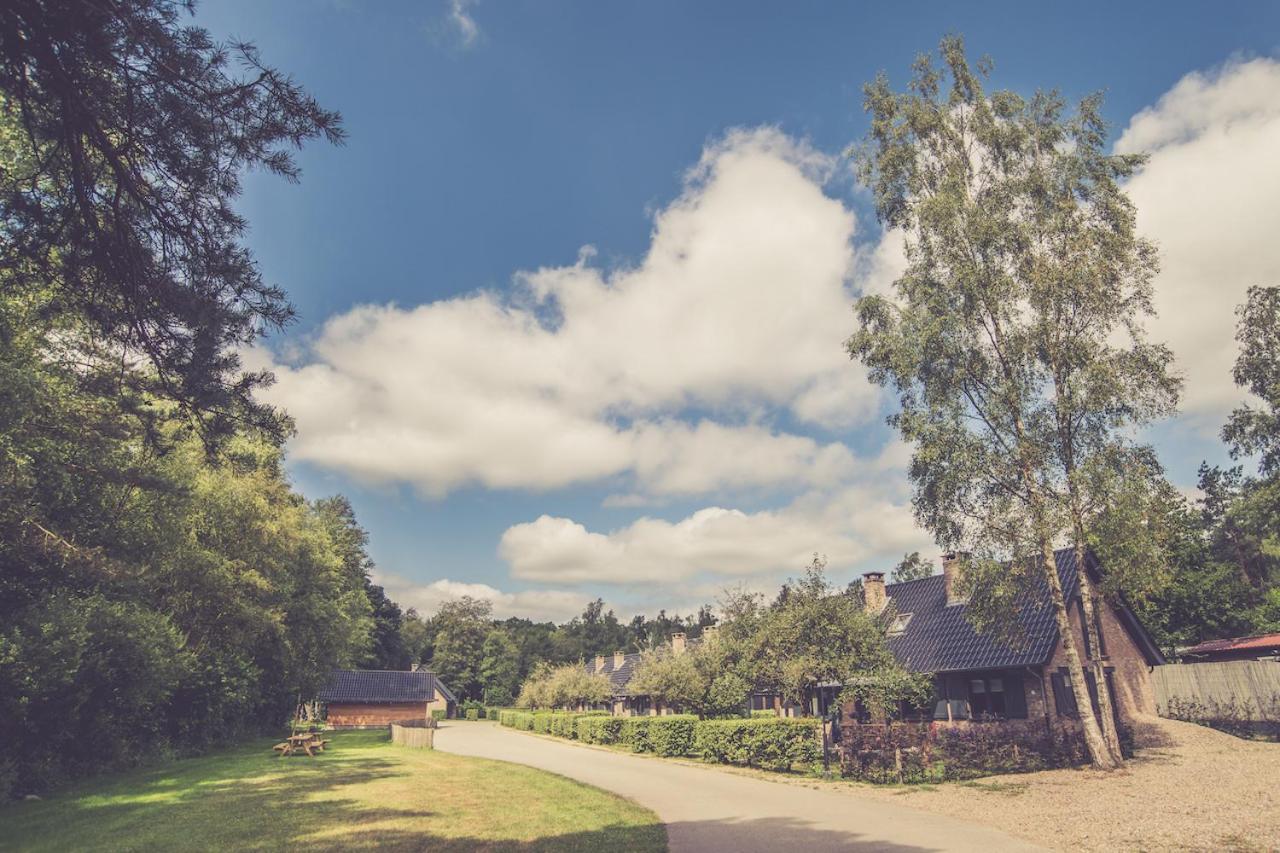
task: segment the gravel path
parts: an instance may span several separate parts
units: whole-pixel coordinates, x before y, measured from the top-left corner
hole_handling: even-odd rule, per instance
[[[853,849],[861,851],[1025,851],[1041,849],[996,830],[941,815],[920,812],[904,804],[863,797],[845,787],[792,785],[696,765],[652,759],[504,729],[492,723],[474,722],[441,726],[436,735],[435,748],[456,753],[515,762],[554,772],[623,795],[654,811],[665,821],[671,852],[740,853],[798,850],[807,853]],[[519,808],[518,792],[513,792],[512,808]]]
[[[1060,770],[986,778],[969,784],[901,789],[853,788],[858,794],[979,822],[1060,850],[1187,850],[1280,851],[1280,744],[1246,741],[1206,728],[1177,721],[1148,720],[1144,740],[1160,745],[1143,748],[1123,772],[1106,773],[1084,770]]]

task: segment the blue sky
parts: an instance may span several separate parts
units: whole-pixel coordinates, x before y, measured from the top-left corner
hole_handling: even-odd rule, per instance
[[[882,68],[900,86],[915,55],[952,30],[996,60],[995,85],[1025,91],[1055,85],[1073,98],[1101,88],[1120,144],[1156,154],[1131,187],[1145,228],[1166,250],[1157,336],[1171,341],[1188,376],[1186,415],[1152,432],[1175,481],[1191,487],[1199,460],[1223,458],[1213,432],[1230,406],[1230,309],[1250,283],[1280,279],[1280,255],[1266,234],[1279,219],[1280,7],[1270,3],[989,5],[974,13],[955,4],[474,2],[218,2],[204,2],[196,18],[218,36],[247,38],[347,120],[348,145],[305,149],[300,186],[253,174],[242,202],[263,273],[289,291],[301,320],[255,355],[282,377],[271,398],[299,416],[290,469],[305,494],[348,493],[370,534],[381,577],[396,598],[426,609],[461,591],[493,598],[497,612],[563,618],[599,594],[623,612],[692,607],[729,582],[770,587],[820,550],[842,580],[930,542],[910,524],[902,453],[883,426],[883,404],[839,351],[853,294],[891,281],[895,257],[838,154],[865,131],[859,87]]]

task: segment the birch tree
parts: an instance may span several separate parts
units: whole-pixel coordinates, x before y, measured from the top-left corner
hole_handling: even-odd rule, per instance
[[[881,224],[904,234],[907,266],[889,294],[866,294],[855,305],[860,327],[846,344],[851,356],[865,363],[873,380],[896,391],[901,408],[889,421],[914,448],[910,467],[915,515],[943,547],[971,551],[971,610],[979,623],[1010,611],[1031,582],[1048,587],[1092,764],[1102,769],[1121,761],[1102,664],[1093,660],[1100,713],[1094,714],[1054,555],[1056,543],[1071,541],[1092,649],[1098,649],[1095,595],[1083,560],[1091,522],[1104,511],[1105,490],[1093,489],[1099,464],[1137,450],[1128,443],[1133,428],[1174,410],[1179,390],[1168,348],[1146,341],[1141,322],[1152,313],[1152,280],[1157,270],[1157,250],[1135,232],[1133,207],[1119,184],[1144,162],[1141,155],[1108,155],[1099,96],[1086,97],[1071,111],[1058,92],[1039,92],[1029,99],[1009,91],[984,92],[990,62],[969,65],[961,38],[950,36],[940,43],[941,68],[926,54],[917,59],[908,91],[896,94],[883,74],[863,90],[872,125],[867,142],[855,153],[861,180],[872,190]]]

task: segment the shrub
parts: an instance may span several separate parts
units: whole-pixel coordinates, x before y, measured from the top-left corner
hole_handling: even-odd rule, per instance
[[[479,710],[475,708],[468,708],[465,712],[465,719],[469,721],[477,721],[479,718]]]
[[[773,709],[762,709],[760,710],[752,710],[750,714],[751,718],[778,718],[777,712]]]
[[[749,719],[709,720],[698,722],[694,728],[693,752],[706,760],[776,770],[789,770],[796,766],[806,767],[816,764],[821,757],[819,720],[779,718],[771,713],[770,717],[757,717]]]
[[[546,734],[550,732],[551,721],[554,714],[548,712],[534,713],[531,730],[537,733],[541,733]]]
[[[625,718],[606,716],[591,715],[579,717],[576,722],[577,739],[585,743],[604,744],[614,744],[620,741]]]
[[[444,709],[432,709],[431,714],[431,719],[438,721],[443,720],[447,718],[447,711]]]
[[[690,754],[693,743],[693,728],[696,718],[691,715],[672,715],[657,717],[635,717],[626,719],[621,730],[620,740],[627,745],[635,752],[651,752],[666,756],[677,756]]]
[[[1076,766],[1087,762],[1087,752],[1080,729],[1076,726],[1050,726],[1038,721],[1006,721],[955,726],[941,726],[924,723],[846,724],[843,728],[843,774],[865,781],[911,783],[973,778],[996,773],[1025,772],[1050,768]],[[1122,725],[1120,732],[1122,749],[1132,750],[1132,733]]]

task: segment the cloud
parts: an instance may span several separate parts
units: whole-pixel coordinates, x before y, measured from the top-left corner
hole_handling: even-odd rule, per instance
[[[709,575],[731,578],[760,577],[798,571],[816,551],[825,554],[834,573],[861,564],[887,562],[910,550],[930,548],[930,540],[915,525],[905,493],[904,448],[895,442],[875,459],[856,465],[859,482],[833,490],[813,490],[781,508],[750,513],[718,506],[705,507],[676,522],[646,516],[612,532],[596,532],[571,519],[547,515],[508,528],[500,539],[499,554],[509,565],[513,577],[531,581],[562,583],[671,583]]]
[[[512,592],[504,592],[487,584],[441,579],[425,583],[416,582],[395,574],[378,572],[372,580],[382,586],[390,597],[404,608],[413,607],[422,615],[428,616],[436,612],[442,603],[467,596],[491,602],[494,617],[500,619],[517,616],[539,621],[563,622],[581,613],[589,600],[594,600],[595,596],[580,591],[541,589]]]
[[[1215,431],[1242,396],[1229,375],[1238,350],[1234,344],[1234,312],[1250,285],[1280,285],[1280,242],[1274,238],[1280,217],[1280,62],[1268,59],[1232,62],[1211,72],[1186,75],[1154,105],[1135,115],[1115,146],[1119,152],[1149,151],[1151,160],[1126,187],[1137,206],[1139,230],[1159,243],[1163,268],[1156,283],[1156,305],[1160,318],[1151,325],[1152,338],[1170,343],[1187,380],[1184,407],[1192,423]]]
[[[468,484],[501,489],[550,489],[620,477],[624,488],[648,495],[691,495],[720,489],[827,486],[848,472],[851,456],[844,446],[780,432],[769,424],[785,413],[798,422],[832,429],[862,422],[876,411],[880,397],[841,349],[851,325],[854,214],[821,190],[832,161],[773,128],[734,131],[709,146],[686,176],[681,195],[655,216],[650,248],[637,266],[604,271],[587,251],[574,264],[520,273],[509,293],[481,292],[413,307],[361,306],[331,319],[298,358],[288,359],[257,350],[245,361],[275,370],[278,380],[265,399],[288,410],[299,425],[292,456],[372,482],[410,482],[427,494],[441,496]]]
[[[470,13],[470,8],[477,4],[478,0],[450,0],[449,21],[456,30],[463,47],[469,47],[475,44],[481,34],[478,25]]]

